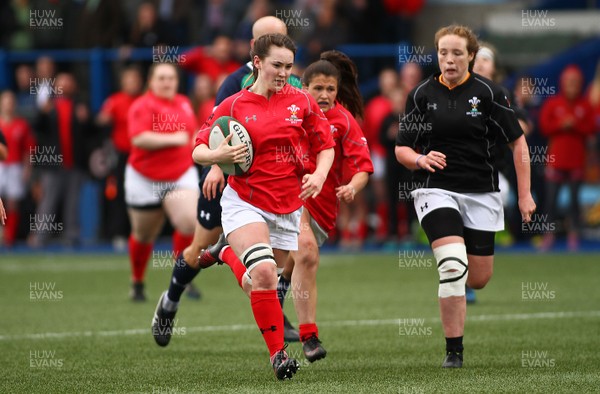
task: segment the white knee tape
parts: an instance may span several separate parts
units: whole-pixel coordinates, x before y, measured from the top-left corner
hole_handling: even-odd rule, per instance
[[[258,243],[253,245],[244,251],[241,256],[241,260],[246,267],[248,275],[256,266],[262,263],[271,263],[276,265],[272,249],[269,244],[263,243]]]
[[[437,262],[438,270],[440,277],[440,281],[438,295],[440,298],[444,298],[454,296],[465,296],[465,287],[468,275],[468,263],[466,249],[465,245],[461,243],[454,243],[438,247],[433,250],[434,255]]]
[[[246,283],[251,286],[252,286],[252,280],[248,272],[249,271],[246,271],[243,276],[246,278]]]

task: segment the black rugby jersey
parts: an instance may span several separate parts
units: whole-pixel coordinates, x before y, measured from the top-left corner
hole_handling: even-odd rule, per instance
[[[396,141],[396,146],[408,146],[425,155],[432,150],[438,151],[446,155],[446,167],[442,170],[435,168],[435,174],[421,169],[413,172],[413,178],[418,187],[427,188],[438,188],[461,193],[473,193],[499,191],[497,169],[495,164],[494,147],[498,140],[507,143],[514,141],[523,134],[514,111],[510,106],[500,86],[477,74],[471,73],[467,80],[451,90],[439,81],[440,72],[431,76],[412,90],[407,99],[405,114],[401,119],[399,131]]]

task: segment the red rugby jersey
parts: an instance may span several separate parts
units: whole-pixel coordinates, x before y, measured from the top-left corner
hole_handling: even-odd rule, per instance
[[[7,159],[2,162],[6,164],[23,163],[23,157],[30,154],[30,150],[35,144],[33,134],[27,122],[22,118],[17,117],[8,122],[0,119],[0,128],[5,136],[7,144],[8,154]]]
[[[299,197],[301,190],[301,176],[305,173],[310,157],[315,157],[318,152],[334,146],[329,124],[315,100],[308,93],[286,84],[281,91],[272,95],[270,99],[251,92],[245,89],[229,97],[218,106],[202,127],[196,139],[196,146],[203,144],[208,145],[210,131],[215,120],[222,116],[231,116],[245,126],[251,137],[254,153],[253,163],[246,174],[239,176],[230,175],[228,179],[229,185],[237,192],[241,199],[265,211],[278,214],[290,213],[301,207],[303,202]]]
[[[188,131],[191,140],[197,128],[195,115],[189,100],[185,96],[178,94],[171,100],[157,97],[149,91],[133,102],[128,114],[128,130],[130,139],[143,132],[147,131],[159,133],[173,133],[179,131]],[[164,148],[150,151],[132,145],[131,152],[128,159],[128,163],[144,176],[153,180],[172,181],[177,179],[187,171],[193,164],[191,156],[192,148],[192,141],[189,145]]]
[[[117,92],[106,99],[102,106],[100,112],[105,113],[110,115],[112,119],[112,126],[111,139],[116,149],[121,152],[125,153],[129,153],[131,148],[131,143],[127,128],[128,114],[129,109],[138,96],[132,96],[123,92]]]
[[[320,227],[329,232],[335,227],[339,204],[335,189],[351,180],[352,176],[359,172],[373,173],[373,167],[367,142],[360,127],[355,119],[346,108],[336,102],[335,106],[329,110],[325,114],[331,126],[331,133],[335,142],[335,159],[322,190],[316,198],[310,198],[305,201],[305,206]],[[312,158],[309,168],[314,168],[316,162]]]

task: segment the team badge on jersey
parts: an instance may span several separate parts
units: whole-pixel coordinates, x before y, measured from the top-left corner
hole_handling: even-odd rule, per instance
[[[287,121],[294,125],[302,122],[302,119],[298,118],[296,114],[300,109],[300,107],[299,107],[294,104],[286,108],[290,111],[290,117],[285,119]]]
[[[471,110],[465,114],[474,117],[481,115],[481,113],[478,109],[478,105],[481,101],[475,96],[473,98],[468,100],[471,106]]]

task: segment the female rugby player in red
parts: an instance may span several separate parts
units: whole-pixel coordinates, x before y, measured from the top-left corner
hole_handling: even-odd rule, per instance
[[[530,172],[528,147],[514,111],[499,86],[469,71],[479,46],[476,36],[467,26],[450,25],[437,31],[435,41],[440,71],[419,84],[409,95],[396,144],[395,153],[399,162],[414,172],[414,180],[423,187],[413,191],[414,203],[418,218],[430,242],[437,263],[440,279],[438,291],[441,319],[446,341],[446,356],[442,366],[446,368],[460,368],[463,363],[463,336],[466,311],[465,284],[474,289],[482,289],[491,278],[493,269],[495,232],[504,229],[503,209],[498,186],[498,177],[493,148],[498,138],[512,149],[518,187],[518,205],[523,221],[529,222],[536,207],[530,192]]]
[[[154,242],[163,227],[166,215],[175,229],[174,240],[175,256],[189,244],[194,230],[194,216],[189,214],[194,211],[198,195],[198,174],[190,155],[193,145],[193,136],[197,128],[194,112],[188,98],[177,93],[178,81],[177,69],[175,65],[167,63],[155,63],[150,69],[149,74],[148,91],[133,103],[128,114],[128,127],[132,145],[125,173],[125,198],[128,208],[132,231],[129,241],[129,252],[133,276],[133,291],[132,298],[137,301],[145,300],[143,280],[147,262],[152,251]]]
[[[208,138],[213,122],[221,116],[231,116],[241,121],[251,136],[254,152],[253,164],[246,174],[239,176],[230,175],[221,200],[223,230],[230,247],[220,241],[219,261],[237,261],[233,268],[239,284],[246,270],[252,279],[251,306],[255,319],[269,350],[274,371],[278,379],[291,378],[298,368],[297,361],[288,357],[284,349],[283,326],[283,313],[276,294],[277,267],[283,267],[291,250],[297,250],[303,199],[318,196],[333,161],[333,142],[329,125],[318,105],[309,94],[286,83],[293,65],[296,47],[289,37],[279,34],[268,34],[256,39],[251,55],[255,80],[253,85],[226,99],[219,105],[198,134],[193,155],[195,162],[204,165],[222,163],[243,162],[246,146],[229,147],[229,137],[215,150],[208,149]],[[316,166],[313,173],[307,175],[304,160],[287,160],[286,151],[316,156]],[[163,312],[160,300],[155,319],[159,321],[171,315]],[[239,264],[236,255],[243,263]]]
[[[299,322],[300,337],[305,355],[310,362],[320,359],[327,355],[319,340],[316,319],[317,294],[316,277],[319,260],[319,249],[335,226],[340,200],[349,203],[353,201],[356,194],[364,188],[373,169],[366,140],[354,116],[363,116],[363,106],[357,83],[358,74],[355,64],[344,54],[337,51],[328,51],[321,54],[320,60],[308,66],[303,75],[303,84],[325,114],[330,124],[332,136],[335,142],[335,159],[321,192],[316,198],[306,200],[301,220],[298,251],[292,252],[290,257],[294,263],[292,278],[292,295]],[[311,156],[310,165],[315,165]]]

